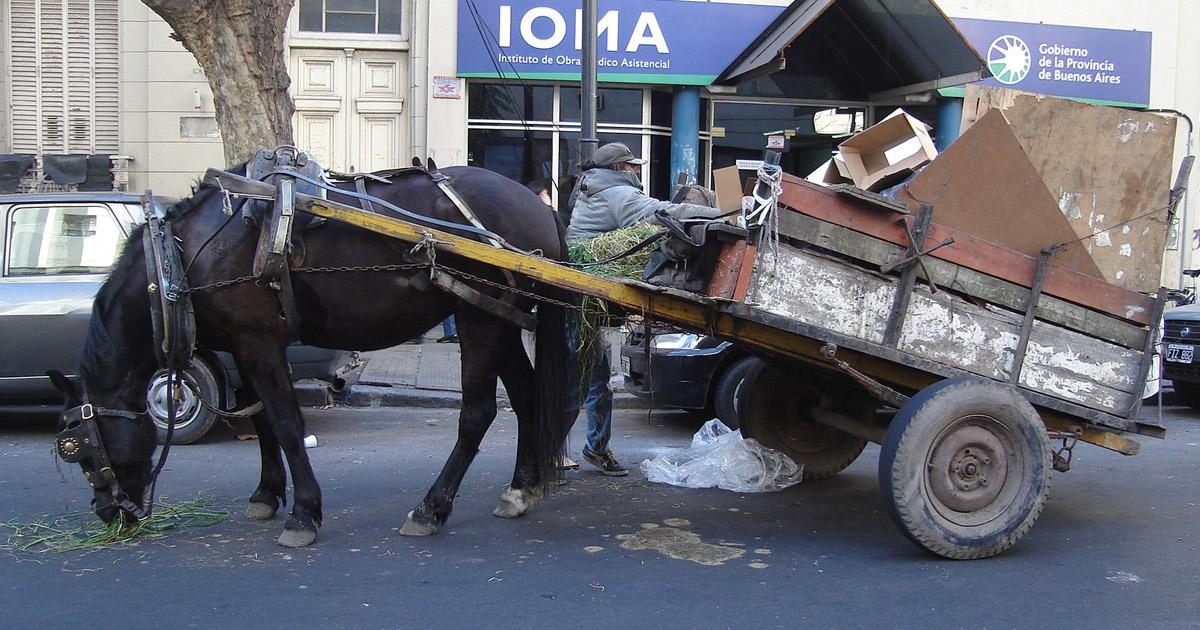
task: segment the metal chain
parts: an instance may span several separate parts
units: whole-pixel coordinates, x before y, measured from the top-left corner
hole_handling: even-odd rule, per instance
[[[346,272],[384,272],[430,268],[428,263],[410,263],[404,264],[361,266],[351,266],[293,269],[292,273],[323,273]],[[202,290],[222,288],[228,286],[258,280],[257,276],[249,275],[188,288],[187,293],[194,293]]]
[[[585,307],[564,302],[535,293],[513,287],[493,281],[459,270],[443,266],[436,269],[464,279],[477,282],[519,295],[565,308],[578,311],[582,313],[588,311]]]
[[[387,272],[422,269],[436,269],[464,279],[476,282],[539,301],[582,312],[589,310],[581,306],[558,300],[487,279],[456,269],[431,263],[416,263],[363,266],[349,266],[293,269],[293,273],[379,272]],[[191,287],[185,292],[192,293],[210,289],[216,289],[257,280],[257,276],[249,275],[198,286]]]

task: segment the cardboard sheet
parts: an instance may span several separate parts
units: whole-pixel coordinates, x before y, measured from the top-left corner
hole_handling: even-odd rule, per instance
[[[908,203],[910,211],[916,212],[919,200],[934,205],[934,222],[1035,257],[1048,245],[1071,242],[1067,249],[1056,255],[1052,263],[1098,278],[1103,277],[1083,244],[1077,242],[1076,234],[1013,134],[1002,111],[988,113],[915,177],[896,198]]]
[[[979,124],[991,109],[1003,111],[1020,146],[1074,232],[1077,238],[1089,237],[1085,245],[1106,282],[1144,293],[1156,290],[1161,285],[1161,267],[1167,233],[1166,208],[1174,169],[1173,158],[1177,120],[1168,116],[1075,102],[1000,88],[969,86],[964,103],[963,128]]]

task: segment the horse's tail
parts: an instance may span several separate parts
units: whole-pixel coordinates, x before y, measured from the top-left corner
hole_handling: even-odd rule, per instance
[[[543,301],[539,303],[534,366],[536,382],[536,458],[539,478],[544,490],[548,490],[550,481],[560,478],[560,456],[568,433],[578,412],[579,395],[578,368],[575,353],[575,344],[571,338],[576,328],[572,321],[576,314],[575,309],[565,306],[578,304],[579,298],[568,291],[543,285],[541,294],[562,304]],[[566,247],[560,223],[559,228],[560,251],[566,256]]]

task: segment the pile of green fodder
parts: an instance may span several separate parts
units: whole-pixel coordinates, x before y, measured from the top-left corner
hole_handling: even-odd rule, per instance
[[[608,232],[593,238],[569,244],[568,251],[571,261],[577,263],[590,263],[601,261],[624,252],[658,232],[659,228],[656,224],[644,223]],[[590,274],[604,277],[639,280],[655,246],[649,246],[624,258],[607,263],[583,267],[582,270]]]
[[[7,541],[0,545],[0,549],[23,553],[60,553],[81,550],[94,550],[132,543],[138,540],[161,538],[171,531],[197,527],[208,527],[221,523],[229,517],[228,512],[213,506],[213,498],[200,494],[194,499],[173,504],[165,500],[156,502],[151,516],[136,523],[124,523],[122,518],[106,524],[100,521],[89,511],[67,513],[32,522],[9,521],[0,523],[0,527],[12,530]]]
[[[581,301],[582,309],[576,321],[576,351],[581,380],[581,399],[586,391],[590,372],[595,363],[595,356],[601,346],[599,339],[604,327],[618,326],[621,322],[619,316],[610,312],[608,303],[601,299],[584,295]],[[644,223],[609,232],[593,238],[569,244],[568,251],[571,262],[578,263],[592,263],[602,261],[625,252],[658,232],[660,227],[654,224]],[[641,280],[645,268],[656,245],[648,246],[626,257],[602,264],[585,266],[580,269],[590,274],[608,278]]]

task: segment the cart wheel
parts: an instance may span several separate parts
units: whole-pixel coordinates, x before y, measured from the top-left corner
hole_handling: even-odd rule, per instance
[[[747,437],[753,437],[766,447],[782,451],[803,467],[803,481],[811,481],[832,477],[855,461],[866,445],[866,440],[813,421],[811,411],[820,401],[820,394],[772,365],[760,362],[746,376],[742,388],[745,398],[740,417],[742,434]]]
[[[975,559],[993,556],[1013,545],[1031,528],[1045,505],[1049,492],[1051,450],[1044,425],[1034,408],[1015,390],[1003,384],[972,377],[960,377],[941,381],[919,392],[895,415],[881,449],[879,476],[888,511],[899,527],[913,542],[941,556],[954,559]]]

